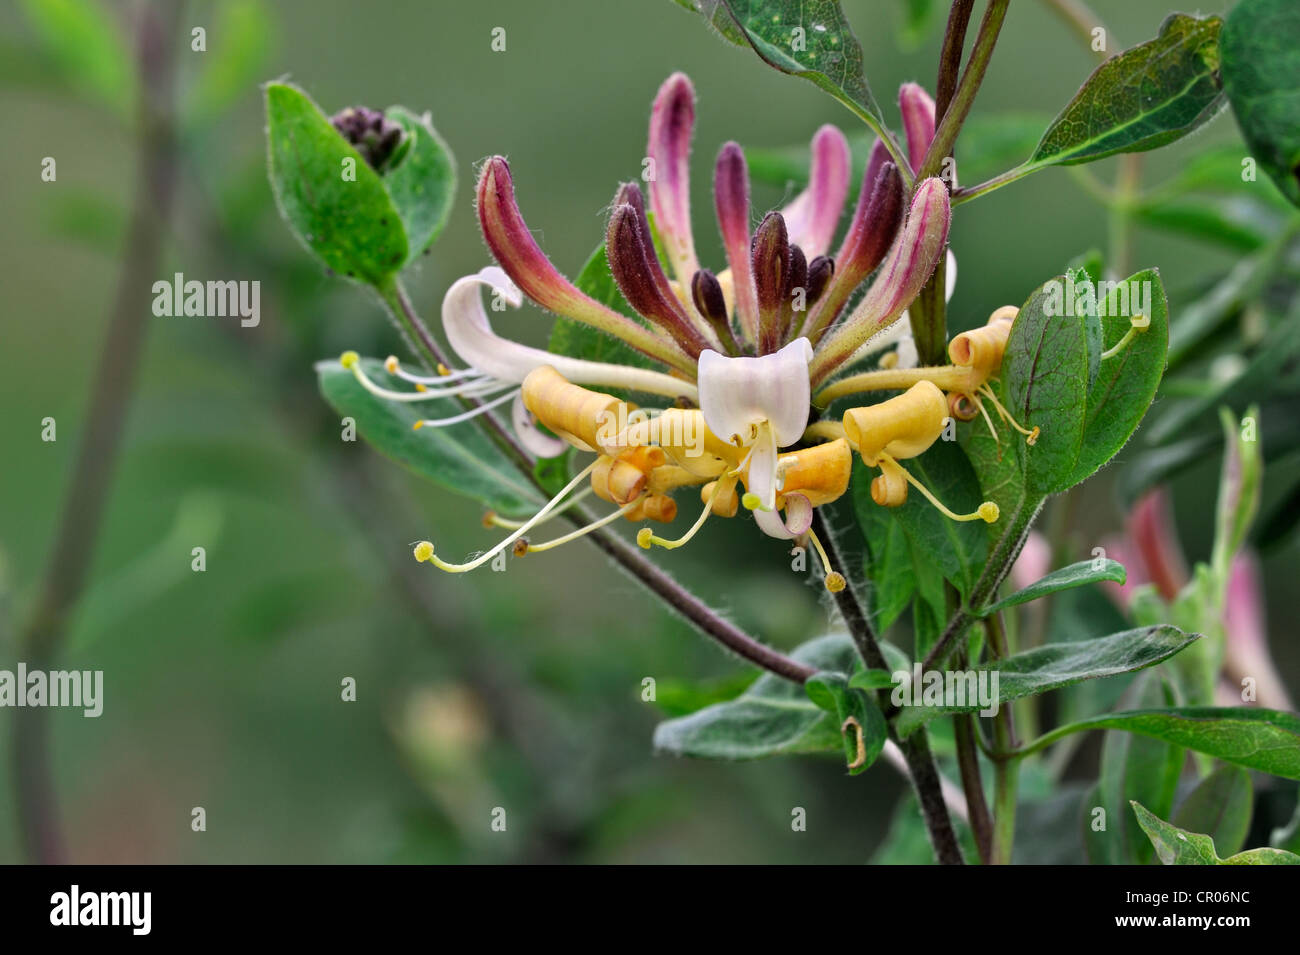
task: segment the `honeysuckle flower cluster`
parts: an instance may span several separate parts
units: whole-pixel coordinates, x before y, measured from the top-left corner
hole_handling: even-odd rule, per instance
[[[687,76],[674,73],[657,92],[649,124],[647,193],[630,181],[616,190],[604,248],[612,276],[639,321],[587,296],[559,272],[540,249],[516,202],[510,165],[497,155],[484,162],[477,184],[477,213],[486,243],[498,264],[454,282],[443,300],[442,319],[447,339],[466,367],[421,377],[390,358],[386,370],[415,389],[397,391],[370,380],[352,352],[343,361],[373,393],[403,402],[446,397],[485,399],[464,413],[416,426],[447,426],[511,400],[519,439],[540,455],[553,456],[569,446],[596,457],[529,521],[489,520],[514,532],[489,551],[464,564],[445,562],[425,540],[414,555],[450,572],[471,571],[509,546],[517,556],[549,549],[618,518],[668,523],[677,517],[676,491],[696,487],[704,509],[686,534],[669,540],[645,526],[636,537],[642,547],[676,548],[691,539],[711,515],[733,517],[743,505],[768,536],[814,546],[831,590],[844,587],[811,529],[813,510],[840,497],[848,487],[854,450],[879,474],[872,483],[872,498],[885,507],[902,505],[912,485],[954,520],[997,520],[997,507],[988,501],[973,514],[954,515],[898,462],[925,452],[942,433],[951,410],[991,399],[1003,418],[1010,418],[987,386],[999,365],[1015,309],[997,311],[986,327],[953,338],[950,367],[907,368],[906,312],[945,253],[950,217],[948,189],[938,177],[917,182],[908,196],[902,176],[880,143],[870,155],[846,232],[834,253],[831,247],[850,192],[849,144],[837,127],[823,125],[812,138],[809,183],[790,204],[762,216],[755,228],[745,155],[736,143],[724,144],[714,163],[714,209],[727,262],[717,272],[700,264],[691,222],[688,169],[696,98]],[[566,357],[511,341],[494,333],[482,300],[482,290],[517,308],[525,297],[542,308],[615,337],[661,366],[653,369]],[[525,536],[587,492],[616,507],[590,526],[542,544]],[[912,162],[917,165],[934,136],[934,103],[910,83],[899,96]],[[809,425],[833,399],[872,390],[903,390],[901,395]],[[872,351],[882,333],[901,350],[880,370],[831,382],[835,375]],[[667,399],[663,408],[644,408],[592,388],[604,386]],[[956,271],[950,260],[948,295]]]

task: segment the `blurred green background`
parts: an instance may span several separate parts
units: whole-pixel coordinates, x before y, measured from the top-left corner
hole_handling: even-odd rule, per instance
[[[699,94],[693,192],[700,241],[713,237],[708,170],[723,141],[775,148],[803,142],[825,121],[853,130],[855,118],[810,85],[766,70],[751,54],[725,45],[670,0],[385,3],[187,2],[177,43],[179,103],[202,106],[203,72],[219,61],[234,85],[229,108],[184,121],[177,207],[158,276],[260,280],[262,325],[242,330],[233,320],[149,317],[148,344],[90,581],[59,665],[105,671],[104,716],[52,712],[54,774],[70,857],[81,862],[396,862],[441,861],[858,862],[880,843],[903,783],[883,762],[857,780],[831,759],[721,766],[654,756],[649,738],[662,710],[641,700],[642,679],[655,677],[663,704],[701,680],[734,681],[743,671],[582,545],[460,578],[439,575],[410,561],[410,542],[428,536],[446,553],[470,553],[494,539],[476,505],[429,488],[338,433],[338,420],[316,396],[311,360],[349,349],[381,356],[402,348],[373,298],[314,267],[276,216],[266,179],[259,80],[289,76],[330,112],[354,103],[428,110],[459,161],[460,189],[449,228],[408,280],[416,305],[432,321],[447,284],[489,262],[471,207],[475,164],[490,153],[509,156],[523,212],[553,259],[572,275],[604,234],[604,213],[618,183],[639,174],[651,97],[670,71],[686,70]],[[15,645],[48,558],[119,270],[137,155],[128,123],[104,105],[56,84],[18,4],[0,9],[3,52],[4,309],[0,383],[0,667],[19,660]],[[961,266],[952,322],[977,324],[1106,238],[1106,216],[1062,170],[1049,170],[959,210],[951,238]],[[830,608],[746,522],[735,521],[658,560],[753,632],[786,649],[831,626]],[[1055,113],[1094,67],[1095,59],[1041,3],[1015,3],[974,114]],[[892,123],[897,84],[912,79],[932,88],[941,22],[912,47],[899,43],[902,0],[843,0],[866,53],[869,78]],[[1181,294],[1231,258],[1193,242],[1139,231],[1134,264],[1162,268],[1176,319]],[[1208,554],[1215,461],[1177,482],[1179,529],[1193,559]],[[1159,0],[1098,0],[1094,6],[1124,45],[1153,36],[1169,5]],[[1123,519],[1106,477],[1087,486],[1077,543],[1082,557]],[[1207,145],[1237,137],[1227,117],[1144,163],[1145,181],[1160,182]],[[1292,544],[1266,563],[1274,621],[1287,621],[1298,556]],[[19,858],[10,759],[0,762],[0,861]],[[541,343],[549,324],[538,310],[495,317],[499,330]],[[1300,655],[1287,626],[1272,630],[1280,667],[1295,687]],[[125,42],[138,4],[105,3]],[[57,158],[57,183],[39,181],[43,156]],[[207,52],[189,50],[191,27],[206,27]],[[57,418],[58,442],[39,440],[43,417]],[[190,571],[193,546],[207,548],[207,571]],[[792,807],[807,809],[807,832],[791,832]],[[0,747],[8,751],[11,714],[0,710]],[[777,206],[780,190],[760,188],[756,206]],[[507,832],[490,830],[495,806],[507,809]],[[343,678],[356,679],[357,702],[340,701]],[[207,831],[191,831],[191,809],[206,809]],[[506,28],[506,51],[490,49],[493,27]],[[1113,180],[1114,159],[1093,169]]]

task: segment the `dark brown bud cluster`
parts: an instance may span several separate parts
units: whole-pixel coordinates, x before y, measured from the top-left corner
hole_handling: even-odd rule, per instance
[[[366,107],[350,107],[344,109],[331,118],[332,125],[348,142],[354,146],[372,168],[381,172],[394,165],[399,159],[405,136],[403,128],[397,123],[387,118],[382,112]]]

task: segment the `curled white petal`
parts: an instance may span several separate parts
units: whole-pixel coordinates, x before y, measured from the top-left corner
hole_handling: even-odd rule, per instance
[[[814,351],[806,338],[800,338],[775,353],[758,357],[727,357],[710,350],[701,352],[698,369],[700,407],[710,431],[725,441],[738,435],[742,444],[752,443],[759,424],[770,422],[778,447],[785,447],[798,440],[806,427],[810,404],[809,365]]]
[[[811,526],[813,509],[808,498],[801,494],[791,494],[786,496],[784,518],[779,512],[758,510],[753,512],[756,523],[769,536],[779,539],[794,539],[802,536]]]
[[[671,397],[696,398],[696,387],[691,383],[658,371],[571,358],[521,344],[497,335],[492,329],[482,301],[481,290],[484,285],[513,308],[522,305],[522,294],[501,268],[491,266],[455,281],[445,295],[442,307],[443,326],[449,342],[463,361],[485,375],[519,385],[531,371],[543,365],[550,365],[572,383],[619,387]]]
[[[517,393],[512,406],[512,423],[516,434],[525,447],[540,458],[554,457],[562,453],[569,446],[561,439],[544,433],[539,429],[533,416],[524,405],[521,393]]]

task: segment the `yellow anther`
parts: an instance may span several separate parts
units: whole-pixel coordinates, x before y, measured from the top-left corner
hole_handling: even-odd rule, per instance
[[[762,505],[762,500],[760,496],[752,492],[746,492],[741,499],[743,506],[748,510],[752,511],[757,509]]]
[[[844,590],[847,585],[846,579],[840,572],[833,571],[826,575],[824,582],[826,589],[832,593],[838,593]]]
[[[341,366],[349,370],[356,366],[360,357],[356,351],[349,350],[344,352],[340,357],[340,362]]]
[[[437,375],[444,377],[449,376],[453,373],[446,365],[440,362],[436,368]]]
[[[636,538],[637,544],[644,549],[651,549],[654,537],[653,531],[648,527],[643,527],[638,532]]]
[[[413,552],[415,559],[419,562],[426,562],[432,559],[434,552],[434,546],[431,542],[427,541],[420,541],[415,547]]]
[[[385,359],[384,366],[385,370],[390,374],[396,374],[399,368],[399,361],[396,356],[390,355]]]
[[[999,519],[1000,513],[1000,509],[996,503],[991,501],[984,501],[977,510],[977,515],[987,523],[994,523]]]
[[[424,425],[424,419],[414,421],[412,426],[412,430],[417,430],[421,429]]]
[[[419,392],[427,392],[428,388],[423,383],[417,382],[414,385],[414,389]]]

